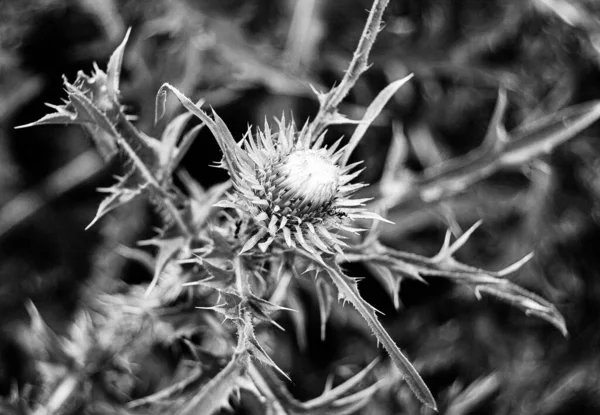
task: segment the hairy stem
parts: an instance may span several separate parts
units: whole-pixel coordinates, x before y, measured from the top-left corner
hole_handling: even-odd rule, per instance
[[[333,88],[323,97],[319,111],[317,115],[311,124],[311,137],[317,138],[328,125],[330,117],[334,114],[338,106],[355,84],[362,73],[366,71],[368,67],[367,63],[370,52],[379,32],[382,20],[383,13],[387,5],[389,0],[375,0],[370,12],[357,47],[347,70],[339,85]]]

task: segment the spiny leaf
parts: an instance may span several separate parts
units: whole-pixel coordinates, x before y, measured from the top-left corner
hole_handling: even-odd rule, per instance
[[[139,184],[138,180],[134,175],[132,170],[127,175],[120,179],[117,184],[109,188],[98,189],[99,191],[111,194],[101,202],[94,218],[86,228],[87,230],[91,227],[99,220],[108,213],[117,208],[131,201],[142,194],[143,186]]]
[[[253,317],[261,321],[267,322],[273,325],[284,332],[286,330],[274,320],[271,316],[271,314],[281,311],[297,311],[292,309],[271,303],[252,294],[248,299],[248,306],[252,312]]]
[[[554,326],[567,338],[568,333],[564,319],[555,306],[544,299],[517,286],[512,284],[506,284],[504,285],[479,285],[475,286],[477,296],[480,297],[481,293],[486,293],[508,303],[525,311],[526,315],[532,315],[549,322]]]
[[[202,259],[201,264],[212,277],[216,280],[209,285],[219,289],[224,289],[233,283],[234,277],[233,265],[231,261],[228,260],[224,261],[220,261],[219,265],[210,261],[206,259]]]
[[[248,340],[248,350],[252,357],[257,359],[262,363],[275,369],[288,380],[291,380],[287,374],[281,370],[271,358],[253,335]]]
[[[77,115],[64,110],[59,112],[48,114],[36,121],[26,124],[15,127],[15,129],[19,129],[26,128],[43,125],[62,124],[84,124],[88,123],[77,119]]]
[[[258,311],[258,313],[262,315],[267,316],[276,312],[283,311],[295,311],[295,310],[275,304],[263,299],[256,296],[253,293],[248,299],[249,304],[251,305],[254,311]]]
[[[76,112],[78,120],[84,123],[91,123],[101,128],[112,136],[114,137],[119,136],[114,127],[114,126],[104,113],[99,109],[93,101],[89,98],[78,88],[66,82],[65,84],[68,92],[69,100]]]
[[[360,245],[353,248],[361,253],[356,255],[349,252],[344,257],[340,258],[340,262],[355,262],[359,261],[363,262],[373,275],[387,291],[393,300],[395,308],[399,310],[400,304],[400,299],[399,295],[400,285],[403,279],[407,278],[418,281],[425,284],[428,284],[419,273],[419,269],[412,264],[389,254],[389,249],[385,247],[375,239],[373,239],[373,235],[368,235],[364,242]],[[377,231],[375,228],[372,232],[376,235]]]
[[[413,182],[411,191],[400,193],[385,201],[389,208],[402,205],[410,209],[412,205],[422,210],[424,201],[427,204],[436,203],[443,199],[461,193],[471,185],[488,177],[503,167],[520,167],[535,158],[548,153],[557,146],[576,136],[600,118],[600,101],[592,101],[566,108],[535,121],[519,127],[508,134],[507,143],[497,146],[490,151],[487,147],[483,149],[477,149],[463,157],[446,162],[439,166],[426,170],[422,178]]]
[[[59,105],[45,104],[57,112],[43,117],[39,120],[16,128],[25,128],[38,125],[51,124],[78,124],[85,125],[94,124],[104,129],[108,132],[113,132],[113,127],[97,104],[101,100],[98,85],[104,82],[104,75],[101,71],[90,77],[79,71],[76,79],[73,84],[69,83],[64,76],[63,81],[68,97],[64,105]]]
[[[148,136],[141,132],[130,123],[119,102],[118,91],[118,80],[123,56],[123,50],[129,31],[123,42],[115,52],[109,61],[108,75],[96,66],[91,77],[79,70],[76,80],[72,85],[64,78],[64,83],[68,98],[63,106],[48,105],[58,113],[46,116],[36,122],[28,124],[21,127],[56,123],[79,124],[85,126],[91,133],[93,139],[104,158],[108,160],[115,154],[115,150],[120,146],[134,162],[136,157],[143,161],[144,168],[156,174],[157,170],[160,147],[154,138]]]
[[[379,246],[379,252],[375,256],[380,255],[402,261],[408,265],[419,275],[425,277],[438,277],[447,278],[461,284],[471,286],[479,297],[480,292],[486,293],[517,307],[524,310],[526,314],[541,318],[551,323],[566,336],[567,332],[564,319],[555,306],[541,297],[519,286],[504,278],[505,276],[518,270],[531,258],[531,253],[513,264],[498,272],[492,272],[463,264],[455,260],[452,256],[467,240],[480,223],[478,222],[451,244],[450,233],[447,234],[439,254],[431,258]],[[374,256],[368,247],[361,247],[365,255],[349,254],[346,258],[351,261],[361,260],[366,261],[372,261]]]
[[[245,310],[244,308],[245,298],[233,288],[228,287],[224,289],[216,289],[219,295],[215,305],[208,307],[196,307],[199,309],[211,310],[218,313],[223,316],[225,320],[233,320],[238,326],[238,334],[240,331],[245,337],[240,337],[244,339],[247,337],[245,332],[243,331],[244,325]],[[242,345],[238,347],[238,351],[247,349],[247,347],[245,343],[241,341]],[[203,285],[209,285],[211,280],[206,280],[209,284],[203,283]],[[247,325],[251,326],[251,320]]]
[[[537,156],[548,153],[558,145],[572,138],[588,127],[600,118],[600,101],[592,101],[569,107],[529,124],[522,126],[511,132],[512,140],[500,158],[501,165],[519,165]]]
[[[288,375],[280,369],[266,352],[255,337],[254,328],[252,324],[252,313],[247,309],[242,310],[243,317],[235,321],[237,326],[238,340],[238,348],[243,347],[254,358],[258,360],[262,363],[276,370],[286,378],[289,380]]]
[[[302,253],[302,251],[298,251],[304,256],[323,267],[327,272],[338,289],[339,294],[353,305],[365,320],[375,335],[378,341],[381,342],[390,355],[395,365],[400,371],[404,377],[407,383],[417,398],[423,403],[432,409],[436,409],[436,403],[431,393],[422,379],[410,362],[400,350],[378,320],[375,313],[374,309],[360,296],[356,282],[345,275],[333,261],[326,263],[323,259],[314,256],[309,253]]]
[[[232,136],[222,119],[213,111],[213,116],[212,118],[207,114],[176,88],[166,82],[160,88],[156,98],[156,117],[159,118],[164,114],[164,110],[167,91],[171,91],[177,98],[185,108],[206,124],[213,134],[223,152],[227,165],[228,171],[233,178],[238,178],[240,170],[247,170],[253,166],[253,163],[245,152],[241,149]]]

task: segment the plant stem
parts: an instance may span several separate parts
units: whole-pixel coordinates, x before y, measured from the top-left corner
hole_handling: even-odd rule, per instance
[[[370,52],[379,32],[381,25],[383,13],[389,1],[390,0],[374,0],[373,5],[370,12],[357,47],[346,72],[339,85],[331,89],[322,99],[320,108],[317,115],[311,124],[311,136],[314,140],[322,133],[329,123],[338,106],[355,84],[361,74],[368,69],[367,63]]]

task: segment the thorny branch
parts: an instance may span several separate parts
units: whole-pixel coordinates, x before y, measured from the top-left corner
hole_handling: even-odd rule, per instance
[[[370,52],[379,32],[381,25],[383,13],[387,5],[389,0],[375,0],[362,33],[359,43],[347,70],[339,85],[331,89],[327,94],[319,95],[320,103],[320,108],[318,113],[312,122],[310,127],[311,131],[311,136],[315,139],[321,135],[325,128],[329,125],[337,110],[338,106],[347,95],[363,72],[368,69],[368,60]]]

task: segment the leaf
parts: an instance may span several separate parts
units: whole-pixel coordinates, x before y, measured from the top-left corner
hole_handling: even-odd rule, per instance
[[[113,54],[110,60],[107,74],[95,66],[91,77],[79,70],[75,81],[72,85],[64,78],[64,84],[68,97],[64,105],[59,106],[47,104],[57,113],[48,115],[35,122],[19,127],[20,128],[54,123],[67,124],[79,124],[85,126],[90,132],[95,143],[103,157],[107,160],[113,157],[119,145],[137,165],[136,156],[144,163],[144,168],[157,174],[159,146],[155,139],[144,134],[130,123],[119,102],[118,85],[125,44],[129,34],[129,30],[123,42]]]
[[[304,351],[308,348],[307,321],[307,312],[306,307],[298,297],[298,295],[294,289],[286,293],[285,301],[289,308],[298,311],[289,315],[294,329],[295,338],[298,345],[299,350]]]
[[[195,229],[200,229],[205,226],[209,218],[218,210],[216,205],[223,196],[226,191],[230,189],[231,185],[231,181],[215,184],[205,191],[198,182],[185,172],[180,172],[179,177],[188,192],[190,196],[189,203],[186,214],[189,218],[189,222],[192,223]]]
[[[257,388],[265,397],[277,414],[294,415],[308,414],[313,415],[340,415],[353,413],[366,406],[380,386],[377,382],[363,389],[358,388],[360,384],[365,381],[367,377],[378,364],[378,359],[376,359],[359,372],[339,385],[332,389],[326,390],[318,397],[305,402],[300,402],[290,394],[285,385],[266,367],[260,367],[249,364],[249,374]]]
[[[403,277],[393,274],[390,268],[383,265],[377,264],[372,261],[368,261],[364,264],[388,293],[393,301],[396,311],[400,308],[400,287]]]
[[[522,126],[511,132],[512,140],[499,159],[503,166],[520,165],[529,160],[540,155],[548,153],[557,146],[572,138],[588,127],[600,118],[600,101],[591,101],[578,105],[569,107],[542,118],[532,123]]]
[[[248,251],[254,247],[262,238],[268,234],[268,230],[265,228],[260,228],[257,232],[256,234],[255,234],[247,240],[242,248],[239,253],[239,255],[240,255]]]
[[[343,260],[347,262],[355,262],[362,261],[369,270],[389,294],[393,301],[396,309],[400,309],[400,299],[399,294],[401,282],[405,277],[426,284],[428,284],[419,273],[419,269],[412,264],[406,261],[391,255],[392,250],[384,246],[372,237],[377,236],[377,229],[373,230],[374,235],[369,235],[361,245],[357,247],[360,252],[358,256],[347,254]]]
[[[94,102],[83,93],[80,89],[75,86],[65,82],[70,102],[76,112],[78,121],[85,123],[91,123],[101,128],[114,137],[119,135],[112,124],[104,113],[98,108]]]
[[[494,372],[486,376],[479,378],[474,381],[464,390],[457,396],[453,397],[448,406],[447,415],[465,415],[471,413],[475,413],[487,404],[489,399],[493,397],[498,392],[502,385],[501,374]]]
[[[254,318],[263,321],[268,322],[272,324],[276,327],[283,331],[285,331],[283,327],[276,322],[272,317],[271,319],[271,314],[281,311],[297,311],[292,309],[271,303],[252,294],[248,299],[248,305],[252,312]]]
[[[115,50],[109,59],[107,67],[107,91],[109,98],[118,103],[119,97],[119,83],[124,54],[124,50],[131,32],[131,28],[129,28],[126,33],[122,42]]]
[[[360,296],[356,282],[344,274],[334,262],[327,263],[322,259],[314,256],[309,253],[305,253],[304,256],[318,264],[326,270],[332,281],[338,289],[339,295],[352,304],[366,321],[376,337],[378,341],[382,343],[384,347],[388,352],[395,366],[399,369],[410,388],[418,399],[427,406],[435,410],[436,406],[435,400],[423,380],[410,362],[400,350],[378,320],[374,309]]]
[[[481,293],[486,293],[521,309],[528,315],[536,316],[554,325],[564,336],[568,335],[564,318],[554,305],[540,296],[533,293],[504,278],[509,274],[517,271],[532,257],[531,253],[504,269],[497,272],[493,272],[463,264],[455,260],[452,255],[465,244],[469,237],[482,222],[478,222],[453,242],[450,242],[450,233],[447,233],[444,243],[438,254],[431,258],[386,248],[384,252],[387,257],[403,261],[412,267],[417,274],[424,277],[439,277],[446,278],[458,283],[472,287],[479,299]],[[347,255],[350,261],[361,260],[361,255]],[[366,249],[363,260],[371,260],[372,254]]]
[[[136,399],[127,403],[126,406],[129,409],[146,406],[150,405],[157,402],[163,402],[175,395],[180,393],[196,382],[206,373],[199,363],[197,366],[193,367],[185,378],[153,394]]]
[[[38,120],[33,122],[15,127],[15,129],[19,129],[26,128],[43,125],[62,124],[85,124],[86,122],[77,119],[77,114],[69,112],[61,109],[61,111],[56,113],[48,114],[44,116]]]
[[[139,244],[144,245],[153,245],[158,247],[158,253],[156,259],[156,263],[153,278],[146,290],[145,296],[148,296],[157,284],[164,269],[169,261],[175,257],[180,252],[185,249],[188,243],[188,238],[181,236],[174,236],[176,237],[156,238]]]
[[[210,281],[209,286],[220,289],[224,289],[233,284],[234,276],[233,266],[232,262],[228,260],[224,261],[218,261],[222,263],[221,265],[214,264],[210,261],[202,258],[201,264],[206,271],[213,277],[215,281]]]
[[[207,307],[197,307],[195,308],[206,310],[211,310],[223,316],[225,320],[233,320],[239,327],[243,326],[244,310],[243,304],[246,300],[233,288],[229,287],[224,289],[216,289],[219,295],[217,302],[215,305]],[[244,342],[243,346],[238,347],[238,351],[245,350],[246,346]],[[209,283],[201,282],[204,285],[210,285],[210,280],[204,280]],[[251,322],[247,324],[251,325]]]
[[[179,166],[185,155],[188,151],[198,134],[205,126],[203,123],[195,126],[186,133],[181,140],[181,144],[179,146],[176,150],[175,154],[170,163],[168,167],[168,171],[172,172]]]
[[[321,341],[324,341],[326,336],[326,327],[327,321],[331,313],[332,308],[332,304],[333,294],[331,290],[331,286],[325,282],[322,278],[317,278],[315,286],[316,286],[317,296],[319,308],[320,320],[321,327],[320,331],[321,335]]]
[[[32,301],[29,300],[25,302],[25,307],[31,319],[31,330],[28,335],[30,344],[43,347],[44,351],[49,362],[60,364],[68,368],[73,368],[78,366],[74,357],[67,349],[67,340],[60,337],[47,325]]]
[[[169,122],[162,134],[161,139],[161,150],[159,154],[159,163],[162,169],[172,171],[169,167],[171,164],[177,149],[177,143],[184,129],[192,114],[187,112],[179,115]]]
[[[247,155],[239,146],[233,138],[230,132],[221,118],[213,111],[213,116],[212,118],[207,114],[176,88],[166,82],[162,85],[157,94],[156,101],[156,116],[158,120],[164,113],[165,103],[167,91],[171,91],[177,98],[185,108],[201,120],[212,132],[224,155],[227,165],[228,170],[232,178],[239,179],[240,170],[248,171],[254,164]]]
[[[260,344],[253,333],[252,336],[249,336],[247,345],[250,355],[255,358],[264,364],[275,369],[276,370],[287,379],[290,380],[289,376],[279,368],[276,364],[266,352]]]
[[[567,338],[568,333],[564,319],[555,306],[544,299],[520,287],[513,284],[495,285],[479,285],[475,286],[477,296],[480,297],[481,293],[486,293],[525,311],[526,315],[533,315],[550,323],[554,326]]]
[[[64,105],[60,106],[47,104],[57,112],[56,113],[47,115],[37,121],[17,127],[15,128],[26,128],[39,125],[60,124],[77,124],[86,126],[90,131],[94,140],[106,160],[116,152],[117,145],[116,140],[117,133],[112,124],[103,111],[101,111],[93,100],[93,92],[89,91],[84,91],[83,88],[89,85],[97,86],[96,84],[102,82],[102,76],[97,75],[91,78],[79,71],[75,84],[70,84],[65,78],[64,83],[68,95],[68,99]],[[100,127],[107,135],[99,133],[95,127]],[[90,97],[86,96],[86,93],[90,95]]]
[[[127,175],[120,179],[118,183],[111,187],[99,189],[102,192],[109,193],[109,196],[102,200],[95,216],[86,228],[86,230],[92,227],[100,219],[113,210],[131,201],[142,194],[143,188],[139,183],[138,179],[134,175],[132,170]]]
[[[212,379],[194,396],[190,399],[189,403],[176,413],[176,415],[196,415],[201,414],[212,415],[220,409],[229,407],[229,398],[240,386],[244,375],[244,371],[248,357],[246,353],[237,353],[222,371]]]
[[[600,101],[592,101],[566,108],[535,121],[519,127],[509,133],[505,143],[492,146],[491,151],[487,143],[482,149],[478,148],[462,157],[448,161],[425,171],[423,177],[413,182],[409,191],[392,195],[386,202],[389,209],[401,206],[408,210],[403,214],[407,215],[417,209],[423,210],[424,205],[432,204],[460,193],[473,184],[488,177],[503,167],[521,167],[533,159],[550,152],[557,146],[576,136],[600,118]],[[494,130],[493,123],[498,122],[498,111],[502,110],[503,103],[499,101],[490,129]],[[498,124],[500,135],[504,134]],[[407,183],[398,183],[399,187]]]
[[[344,154],[341,161],[341,165],[346,165],[349,159],[351,154],[360,141],[371,124],[375,120],[389,100],[398,90],[401,87],[413,77],[413,73],[401,79],[394,81],[381,91],[369,106],[366,111],[360,123],[351,137],[344,151]]]
[[[502,88],[498,92],[498,96],[495,108],[488,126],[487,132],[479,149],[480,152],[496,151],[500,151],[503,146],[508,142],[508,134],[504,126],[503,121],[506,111],[508,102],[507,97],[506,90]]]
[[[212,246],[210,251],[206,257],[224,258],[232,260],[235,255],[232,245],[228,239],[224,236],[218,228],[212,227],[209,226],[208,233],[212,241]]]

